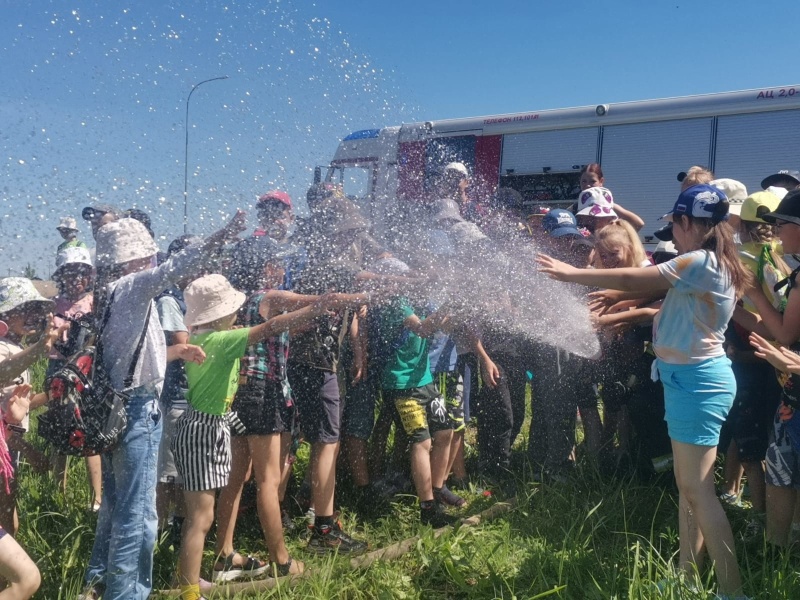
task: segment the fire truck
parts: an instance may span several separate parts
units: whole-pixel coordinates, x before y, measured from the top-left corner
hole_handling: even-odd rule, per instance
[[[647,222],[640,235],[647,244],[660,225],[656,219],[670,209],[680,190],[676,175],[694,165],[709,167],[718,176],[740,180],[751,192],[760,189],[761,179],[782,169],[800,169],[800,85],[721,93],[435,121],[427,121],[353,132],[341,141],[330,164],[316,170],[315,178],[341,184],[346,194],[357,202],[380,236],[392,207],[405,202],[418,202],[431,196],[435,179],[445,164],[457,160],[467,165],[472,181],[470,192],[478,202],[492,197],[500,187],[513,188],[522,196],[522,209],[543,205],[570,206],[578,194],[580,169],[590,163],[599,163],[616,202],[640,215]]]

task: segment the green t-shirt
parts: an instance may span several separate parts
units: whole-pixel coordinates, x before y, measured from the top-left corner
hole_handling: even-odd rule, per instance
[[[190,362],[184,364],[189,387],[187,395],[188,401],[195,410],[211,415],[223,415],[227,413],[238,388],[240,361],[246,350],[249,332],[249,328],[204,332],[190,337],[189,343],[202,347],[207,357],[201,366]]]
[[[389,304],[381,309],[383,338],[382,342],[389,351],[388,361],[383,372],[382,385],[383,389],[392,390],[403,390],[421,387],[434,381],[430,370],[428,351],[428,340],[420,337],[405,328],[403,324],[406,319],[416,313],[407,298],[397,296]]]

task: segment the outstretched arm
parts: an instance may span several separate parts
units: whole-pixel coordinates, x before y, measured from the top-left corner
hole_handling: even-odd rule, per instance
[[[639,291],[646,292],[667,291],[671,288],[671,284],[660,272],[657,268],[582,269],[576,268],[541,253],[536,259],[540,271],[559,281],[572,282],[592,287],[608,288],[625,291]]]

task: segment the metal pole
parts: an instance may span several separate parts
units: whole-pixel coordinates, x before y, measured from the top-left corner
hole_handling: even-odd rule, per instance
[[[226,75],[205,80],[194,85],[187,97],[186,104],[185,131],[185,158],[184,181],[184,206],[183,233],[187,235],[188,223],[188,159],[189,137],[189,109],[191,96],[197,88],[206,83],[213,81],[230,78]]]

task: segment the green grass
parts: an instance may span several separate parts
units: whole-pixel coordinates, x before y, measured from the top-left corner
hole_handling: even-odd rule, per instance
[[[600,476],[588,463],[582,462],[566,483],[540,484],[519,480],[518,506],[495,520],[472,528],[459,527],[436,538],[430,530],[420,527],[413,497],[398,498],[387,515],[372,522],[362,522],[345,506],[342,516],[345,529],[370,542],[371,548],[379,548],[423,532],[412,551],[394,561],[375,563],[366,570],[353,570],[346,558],[310,556],[299,538],[288,538],[291,554],[305,562],[310,575],[293,588],[283,585],[262,594],[260,598],[415,599],[553,598],[564,599],[694,599],[713,597],[714,575],[703,571],[699,591],[692,591],[674,568],[677,545],[677,512],[675,491],[669,481],[663,485]],[[23,465],[20,474],[20,542],[37,562],[44,578],[38,597],[46,600],[76,597],[92,545],[95,516],[87,510],[90,496],[83,461],[72,459],[67,493],[63,495],[49,475],[38,475]],[[746,593],[761,600],[800,599],[800,563],[796,554],[773,554],[760,542],[745,544],[736,536]],[[254,510],[243,518],[237,533],[237,545],[241,550],[267,556]],[[161,543],[156,552],[155,588],[167,587],[175,565],[175,552]],[[467,493],[471,503],[463,515],[479,513],[499,498],[485,496],[477,483]],[[748,511],[740,509],[729,512],[735,533],[744,529]],[[213,539],[208,540],[204,566],[211,567]],[[297,464],[300,478],[308,457],[304,449]],[[662,594],[654,588],[659,580],[666,583]]]

